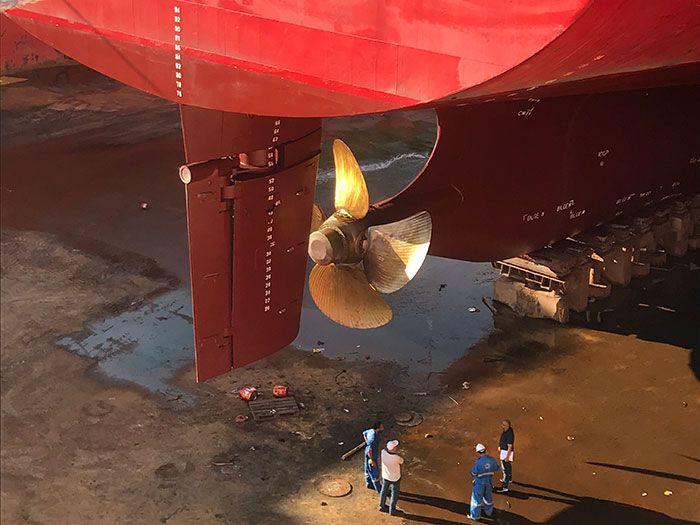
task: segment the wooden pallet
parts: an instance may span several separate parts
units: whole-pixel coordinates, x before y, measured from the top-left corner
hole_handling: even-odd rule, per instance
[[[257,421],[267,420],[280,415],[293,414],[298,412],[299,408],[295,399],[292,395],[288,397],[256,400],[249,402],[249,407],[254,420]]]

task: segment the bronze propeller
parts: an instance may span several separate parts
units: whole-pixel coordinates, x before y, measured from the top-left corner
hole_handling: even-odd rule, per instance
[[[354,328],[376,328],[392,320],[392,310],[379,293],[393,293],[407,284],[417,273],[427,254],[432,231],[432,223],[429,212],[423,211],[399,221],[384,224],[372,222],[368,193],[364,177],[354,156],[345,143],[336,139],[333,145],[335,168],[335,213],[326,219],[321,209],[315,206],[309,243],[309,254],[316,264],[312,270],[309,280],[311,295],[319,309],[329,318],[342,325]]]

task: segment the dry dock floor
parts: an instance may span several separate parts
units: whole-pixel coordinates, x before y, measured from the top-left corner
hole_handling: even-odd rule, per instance
[[[507,495],[494,495],[496,513],[485,524],[688,524],[700,521],[700,334],[700,274],[697,255],[677,262],[672,270],[649,280],[670,278],[658,304],[676,311],[658,310],[647,320],[631,298],[602,313],[601,322],[568,326],[523,319],[499,311],[491,333],[442,373],[427,379],[390,361],[335,359],[289,347],[260,362],[197,386],[190,363],[168,381],[195,399],[191,406],[181,406],[178,399],[105,378],[96,371],[96,360],[67,351],[57,343],[62,337],[85,330],[88,320],[118,314],[181,287],[186,278],[181,186],[172,192],[155,181],[148,190],[164,193],[171,213],[180,218],[175,231],[163,217],[160,232],[140,230],[135,219],[133,233],[113,240],[106,224],[102,238],[87,237],[92,217],[137,204],[152,197],[130,194],[126,181],[153,171],[174,170],[182,159],[173,108],[110,85],[89,97],[19,84],[5,89],[26,89],[11,97],[3,90],[1,352],[1,522],[5,524],[192,523],[233,524],[466,523],[475,443],[483,442],[495,456],[502,418],[511,418],[516,435],[515,482]],[[399,518],[377,512],[378,497],[364,486],[361,453],[342,463],[340,456],[361,441],[361,432],[377,418],[387,423],[382,441],[398,438],[404,461],[400,507],[406,512]],[[278,383],[287,384],[303,407],[297,414],[260,422],[234,420],[249,410],[233,390],[250,383],[269,391]],[[94,145],[104,138],[90,129],[91,146],[46,128],[61,125],[55,114],[71,115],[83,134],[81,111],[96,107],[109,113],[105,126],[117,127],[110,147]],[[84,207],[74,231],[53,201],[77,193]],[[346,478],[354,488],[348,496],[331,499],[315,489],[328,476]],[[95,183],[41,188],[46,170],[57,170]],[[393,424],[396,413],[419,412],[424,421],[414,428]],[[144,136],[137,144],[124,138],[124,107],[132,108],[130,129]],[[146,110],[163,122],[159,134],[138,120]],[[126,158],[133,171],[119,173],[115,167]],[[110,110],[110,97],[117,97],[122,106]]]

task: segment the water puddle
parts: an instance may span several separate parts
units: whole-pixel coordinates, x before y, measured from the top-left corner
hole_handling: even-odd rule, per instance
[[[303,308],[301,330],[293,345],[303,349],[324,348],[323,353],[327,358],[366,359],[390,360],[416,371],[428,373],[442,371],[461,356],[493,328],[493,315],[482,302],[482,296],[492,296],[493,282],[500,275],[487,263],[470,263],[429,256],[416,277],[402,289],[393,294],[382,296],[393,309],[394,318],[388,325],[370,330],[355,330],[338,325],[324,316],[316,307],[307,289]]]
[[[96,359],[96,372],[110,379],[134,383],[174,401],[173,405],[182,408],[194,405],[195,395],[169,384],[169,379],[181,368],[193,362],[193,337],[190,290],[177,290],[143,302],[137,309],[125,312],[117,316],[90,322],[82,332],[64,337],[56,343],[80,355]]]

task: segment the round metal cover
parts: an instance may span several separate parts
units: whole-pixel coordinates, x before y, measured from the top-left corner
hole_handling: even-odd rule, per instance
[[[395,421],[400,422],[409,422],[412,418],[413,417],[411,413],[405,412],[404,413],[400,413],[395,415],[394,417]]]
[[[340,497],[348,495],[351,492],[352,488],[351,484],[346,480],[342,478],[325,478],[320,483],[317,488],[319,492],[327,496],[334,497]]]
[[[395,420],[398,425],[410,427],[416,426],[422,423],[423,419],[422,415],[416,412],[411,411],[411,412],[402,413],[395,415]]]

